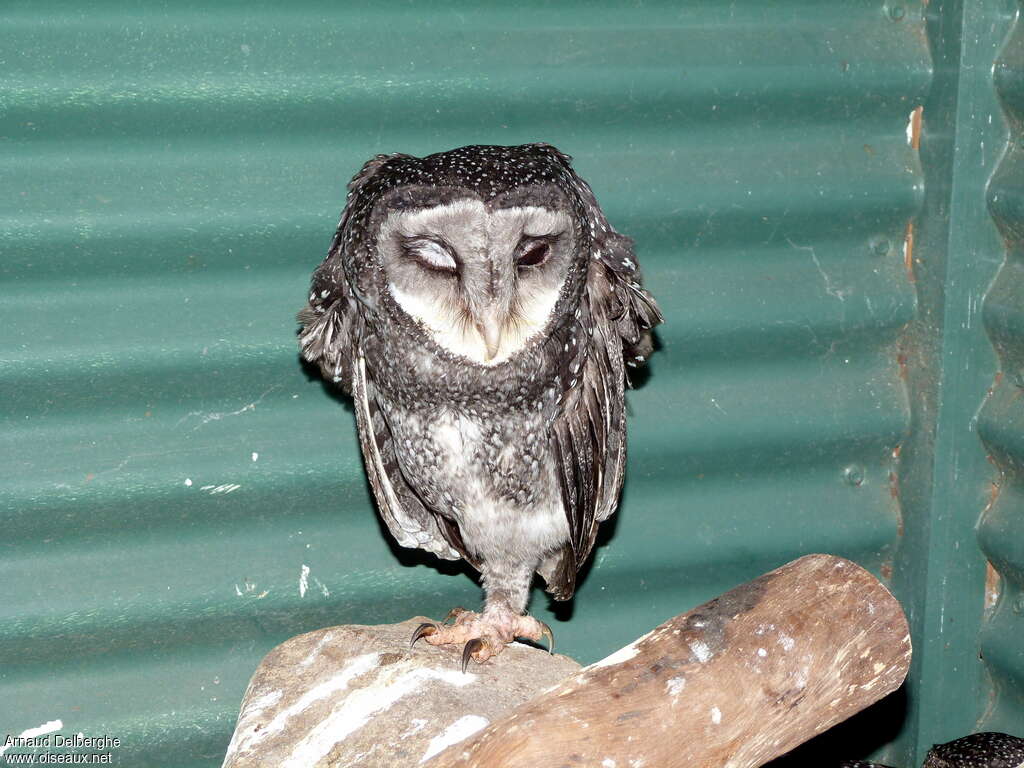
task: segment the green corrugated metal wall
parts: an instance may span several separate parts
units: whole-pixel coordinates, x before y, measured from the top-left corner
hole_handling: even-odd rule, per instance
[[[992,482],[978,529],[979,543],[997,575],[998,599],[994,599],[980,638],[988,681],[984,723],[988,727],[1024,733],[1024,398],[1024,212],[1024,165],[1024,133],[1021,122],[1024,115],[1024,31],[1019,18],[1020,7],[1013,2],[1001,18],[1013,18],[1013,26],[995,62],[994,84],[1009,132],[1009,142],[987,189],[988,209],[998,227],[1006,260],[999,270],[984,299],[983,316],[985,330],[998,356],[998,371],[977,421],[977,430],[998,472]],[[987,261],[993,265],[1001,261],[1002,252],[994,249]],[[1002,133],[992,138],[1003,139]]]
[[[427,153],[463,144],[549,141],[572,154],[617,228],[635,237],[648,280],[667,315],[649,379],[631,395],[631,463],[622,506],[573,605],[556,611],[537,591],[532,610],[553,625],[561,650],[590,662],[680,611],[803,553],[823,550],[851,557],[890,581],[910,613],[917,656],[907,690],[804,750],[801,757],[876,754],[909,766],[932,744],[984,726],[1024,732],[1024,365],[1022,160],[1024,41],[1011,0],[743,3],[390,4],[264,3],[7,3],[0,12],[3,301],[1,305],[0,737],[60,719],[65,732],[119,736],[115,764],[218,766],[248,677],[262,654],[289,635],[330,624],[390,622],[480,599],[466,572],[393,547],[376,521],[356,445],[352,414],[297,362],[293,317],[334,229],[346,179],[374,152]],[[912,145],[912,110],[925,106],[920,155]]]

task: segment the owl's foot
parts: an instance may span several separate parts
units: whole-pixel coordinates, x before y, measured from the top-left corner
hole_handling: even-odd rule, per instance
[[[502,652],[505,646],[517,637],[537,641],[547,640],[549,652],[553,653],[554,643],[553,633],[548,625],[528,615],[519,615],[506,610],[486,611],[480,614],[455,607],[449,613],[442,624],[424,623],[417,628],[412,637],[410,647],[422,638],[432,645],[457,644],[465,643],[462,656],[462,672],[466,670],[470,658],[480,663]],[[447,625],[448,620],[454,620],[454,625]]]

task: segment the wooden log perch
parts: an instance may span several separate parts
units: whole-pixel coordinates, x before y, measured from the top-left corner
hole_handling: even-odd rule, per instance
[[[583,669],[462,742],[453,745],[429,762],[430,768],[533,768],[537,766],[601,766],[605,768],[708,767],[747,768],[764,764],[872,704],[899,687],[907,673],[912,652],[908,625],[899,603],[875,577],[852,562],[829,555],[807,555],[669,621],[605,659]]]

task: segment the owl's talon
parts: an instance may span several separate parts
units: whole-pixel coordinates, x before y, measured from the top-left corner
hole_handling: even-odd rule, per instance
[[[553,633],[550,627],[545,622],[538,621],[541,627],[541,638],[547,638],[548,644],[548,650],[549,654],[553,655],[555,644]]]
[[[421,623],[414,632],[410,641],[409,647],[412,648],[418,640],[424,637],[435,634],[438,630],[438,626],[433,623],[428,622],[424,623]]]
[[[479,638],[471,638],[466,644],[462,653],[461,670],[465,674],[468,664],[468,663],[473,654],[484,647],[484,642]]]

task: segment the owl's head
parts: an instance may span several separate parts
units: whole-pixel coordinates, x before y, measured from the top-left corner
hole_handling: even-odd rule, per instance
[[[398,191],[404,204],[396,206],[387,198],[380,202],[382,223],[376,233],[375,250],[384,281],[383,302],[389,311],[402,313],[419,324],[440,347],[477,363],[491,366],[509,358],[546,329],[562,294],[576,254],[577,235],[568,203],[555,187],[534,186],[486,201],[469,189],[451,190],[453,199],[438,203],[435,188],[414,186]],[[409,200],[420,200],[423,205],[405,206]]]
[[[588,186],[573,171],[568,157],[546,143],[518,146],[471,146],[419,158],[403,155],[381,155],[368,162],[349,185],[349,197],[329,255],[315,277],[311,305],[325,307],[341,298],[344,286],[371,312],[385,312],[421,328],[438,346],[475,364],[497,366],[548,334],[553,323],[576,312],[591,258],[618,258],[633,268],[631,241],[610,229]]]

